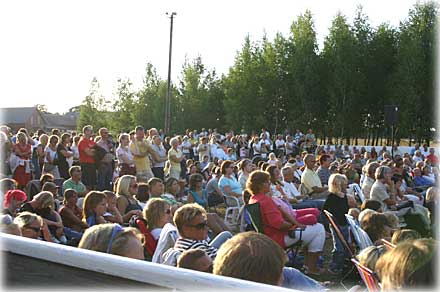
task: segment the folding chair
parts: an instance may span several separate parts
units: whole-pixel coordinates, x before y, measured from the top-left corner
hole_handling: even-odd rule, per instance
[[[354,183],[353,186],[354,193],[359,199],[362,204],[365,200],[365,197],[360,186],[358,185],[360,184]]]
[[[264,234],[263,223],[261,213],[260,205],[259,203],[255,203],[253,204],[248,204],[245,206],[245,210],[248,214],[250,218],[253,227],[256,232]],[[286,253],[293,252],[293,256],[292,261],[294,261],[302,244],[302,232],[305,230],[301,228],[297,228],[296,231],[300,231],[300,233],[299,240],[285,249]]]
[[[226,207],[224,221],[225,225],[229,227],[230,228],[234,228],[239,225],[240,203],[240,202],[236,197],[227,195],[222,195],[224,196],[224,200]]]
[[[349,225],[349,227],[352,237],[354,240],[359,249],[359,251],[362,250],[367,247],[373,245],[373,243],[368,235],[361,227],[356,224],[355,219],[351,216],[347,214],[345,214],[345,216]]]
[[[354,252],[350,246],[345,239],[341,231],[338,226],[333,219],[333,215],[329,212],[327,210],[323,210],[324,213],[329,221],[329,222],[331,226],[335,232],[338,238],[341,242],[344,247],[347,251],[348,253],[350,258],[354,258]],[[343,283],[343,282],[354,270],[354,266],[353,266],[350,271],[346,273],[344,277],[340,280],[341,285],[345,287]]]
[[[352,258],[351,260],[357,269],[358,272],[367,288],[369,292],[377,292],[381,291],[380,283],[376,274],[368,268],[359,263],[356,259]]]
[[[343,245],[345,249],[346,249],[350,256],[350,258],[353,258],[354,256],[354,252],[349,245],[345,239],[341,231],[338,226],[333,219],[333,215],[329,212],[327,210],[323,210],[324,213],[328,219],[331,226],[334,230],[336,233],[336,234]]]
[[[383,239],[381,239],[382,244],[388,249],[386,250],[391,250],[395,248],[396,246],[397,245],[393,244],[387,240]]]

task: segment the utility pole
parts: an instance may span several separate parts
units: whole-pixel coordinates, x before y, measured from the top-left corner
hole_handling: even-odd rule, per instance
[[[170,32],[169,53],[169,60],[168,71],[167,90],[165,106],[165,127],[164,131],[167,136],[170,132],[170,105],[171,85],[171,66],[172,46],[173,22],[173,20],[174,16],[178,14],[176,12],[172,12],[170,18]],[[168,12],[165,14],[168,15]]]

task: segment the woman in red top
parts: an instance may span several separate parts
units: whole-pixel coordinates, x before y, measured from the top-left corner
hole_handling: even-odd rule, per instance
[[[252,195],[248,204],[259,203],[262,219],[264,234],[279,244],[283,249],[297,242],[300,236],[300,231],[288,232],[294,229],[294,225],[278,206],[274,202],[271,197],[270,176],[269,172],[259,171],[253,171],[249,177],[247,183],[247,188]],[[308,247],[308,251],[305,256],[304,269],[307,274],[319,275],[322,271],[317,267],[317,263],[320,253],[322,252],[325,240],[325,231],[322,224],[307,225],[302,234],[301,239]]]
[[[30,163],[31,153],[31,146],[28,142],[28,138],[25,133],[19,132],[16,137],[17,137],[17,142],[14,146],[14,150],[15,154],[19,159],[19,163],[14,173],[14,178],[17,182],[20,189],[24,189],[24,188],[31,179]]]

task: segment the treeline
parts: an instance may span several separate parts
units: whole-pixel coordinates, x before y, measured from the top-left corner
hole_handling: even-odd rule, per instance
[[[216,128],[222,131],[229,129],[251,131],[266,127],[273,133],[288,130],[313,128],[318,137],[338,143],[360,138],[366,139],[369,144],[377,144],[380,138],[390,137],[390,129],[384,122],[384,105],[397,105],[399,109],[399,121],[395,128],[396,140],[410,138],[420,141],[433,139],[435,118],[435,31],[438,9],[436,2],[416,4],[396,29],[385,23],[373,28],[359,6],[353,22],[349,24],[345,15],[337,14],[333,20],[322,50],[319,50],[311,12],[307,11],[292,22],[288,37],[278,33],[271,42],[265,35],[260,41],[253,41],[247,36],[227,74],[220,76],[205,67],[200,57],[184,63],[178,84],[173,84],[171,95],[171,133],[182,133],[187,128]],[[160,78],[152,64],[147,64],[142,89],[135,91],[130,80],[118,80],[114,103],[99,94],[99,82],[93,79],[90,92],[80,107],[79,128],[88,123],[98,127],[105,125],[115,132],[132,129],[139,124],[149,127],[163,128],[166,90],[166,81]]]

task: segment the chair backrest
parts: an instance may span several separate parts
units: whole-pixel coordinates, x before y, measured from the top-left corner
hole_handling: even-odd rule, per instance
[[[236,197],[224,194],[223,194],[225,205],[228,207],[240,207],[240,201]]]
[[[263,233],[263,226],[261,212],[259,203],[255,203],[253,204],[249,204],[245,207],[247,212],[249,216],[253,227],[254,227],[255,231],[259,233]]]
[[[396,246],[397,245],[393,244],[387,240],[385,239],[381,239],[382,244],[388,249],[386,250],[391,250],[395,248]]]
[[[332,228],[333,228],[336,233],[336,234],[341,242],[348,252],[351,258],[355,257],[354,256],[353,252],[349,245],[345,239],[341,231],[338,226],[333,219],[333,215],[329,212],[327,210],[323,210],[324,213],[328,219]]]
[[[361,202],[362,204],[365,200],[365,197],[360,186],[358,185],[360,184],[354,184],[353,189],[354,187],[354,193],[357,195]]]
[[[363,230],[356,224],[355,219],[351,216],[347,214],[345,214],[345,216],[349,225],[350,230],[356,243],[359,248],[359,250],[362,250],[367,247],[373,245],[373,243],[367,233]]]
[[[361,277],[369,292],[377,292],[381,291],[380,283],[379,282],[377,277],[375,273],[368,268],[358,262],[356,259],[352,258],[351,260],[356,267]]]
[[[132,220],[130,220],[130,226],[134,227],[139,229],[139,230],[143,235],[145,240],[144,243],[144,247],[147,251],[150,256],[154,256],[153,255],[157,247],[157,240],[155,240],[151,233],[151,232],[147,226],[145,219],[140,218],[132,217]]]

